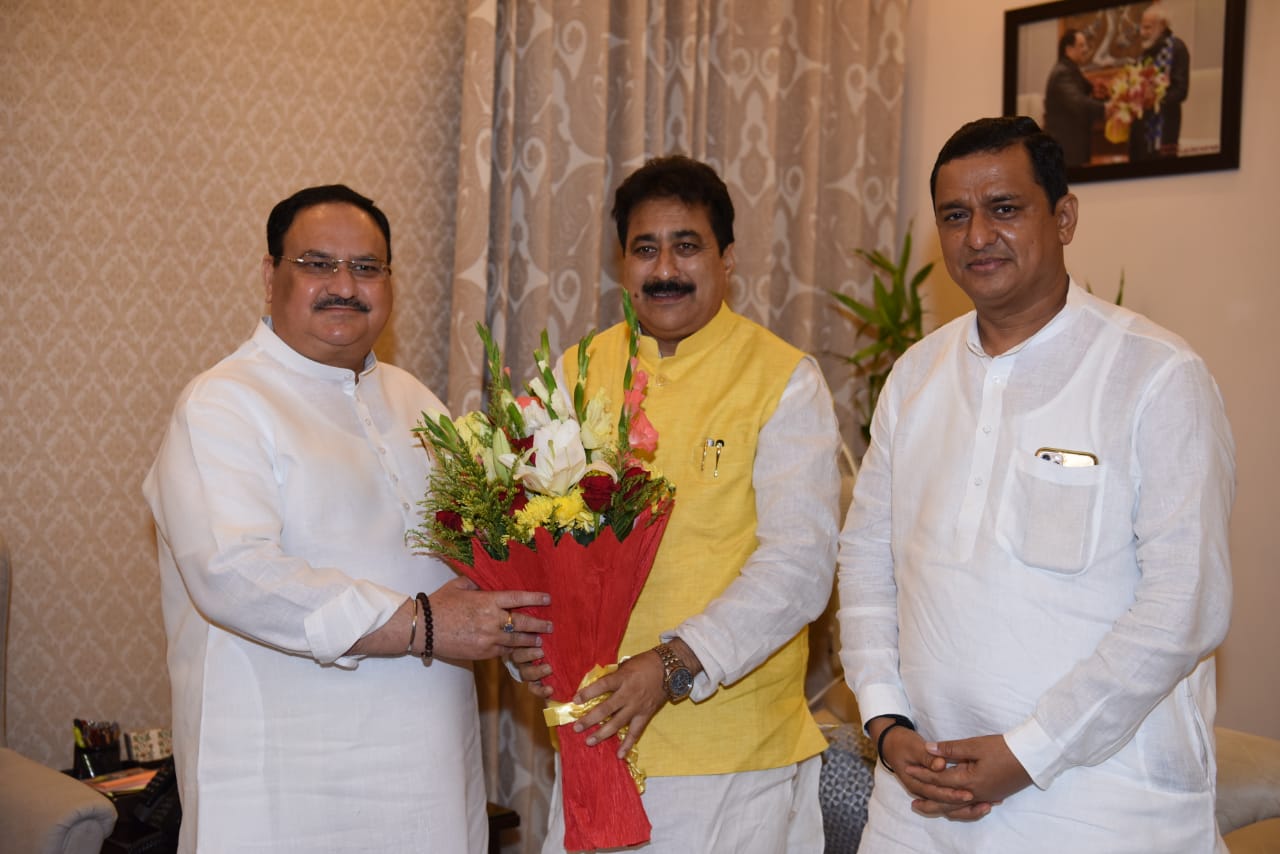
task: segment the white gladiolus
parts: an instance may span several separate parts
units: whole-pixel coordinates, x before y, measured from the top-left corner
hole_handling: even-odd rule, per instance
[[[530,398],[520,409],[524,422],[525,436],[532,435],[540,429],[544,428],[551,424],[551,418],[539,400]]]

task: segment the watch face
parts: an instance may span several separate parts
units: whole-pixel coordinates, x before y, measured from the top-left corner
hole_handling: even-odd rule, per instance
[[[669,682],[669,691],[672,697],[681,698],[686,696],[690,693],[693,683],[693,677],[688,669],[684,668],[675,669],[670,675]]]

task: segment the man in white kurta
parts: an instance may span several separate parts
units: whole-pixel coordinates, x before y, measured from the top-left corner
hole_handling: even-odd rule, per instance
[[[973,299],[977,310],[935,332],[899,359],[880,399],[840,549],[842,657],[864,720],[883,748],[861,852],[1211,852],[1222,849],[1214,817],[1214,673],[1211,653],[1225,634],[1231,605],[1227,529],[1234,487],[1233,445],[1218,391],[1204,364],[1182,340],[1136,314],[1094,298],[1068,280],[1061,251],[1075,229],[1076,201],[1066,190],[1060,149],[1028,119],[999,119],[963,127],[938,157],[935,205],[943,253],[952,276]]]
[[[377,361],[369,350],[390,309],[389,235],[371,202],[342,187],[308,189],[287,200],[283,223],[274,211],[264,272],[271,311],[241,348],[192,381],[182,394],[144,490],[156,518],[173,706],[174,743],[183,809],[182,852],[481,852],[488,835],[473,676],[467,661],[535,641],[542,622],[516,614],[516,632],[503,632],[509,608],[541,600],[540,595],[475,592],[437,560],[412,553],[404,542],[427,484],[428,457],[411,430],[423,412],[443,412],[441,401],[408,373]]]

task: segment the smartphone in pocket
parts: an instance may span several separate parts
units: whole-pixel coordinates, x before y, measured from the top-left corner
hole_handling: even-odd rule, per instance
[[[1038,458],[1065,467],[1080,467],[1095,466],[1098,462],[1096,456],[1088,452],[1046,447],[1041,447],[1034,453]]]

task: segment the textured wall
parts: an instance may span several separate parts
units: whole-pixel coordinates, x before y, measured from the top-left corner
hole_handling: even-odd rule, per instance
[[[265,249],[264,220],[273,203],[304,185],[342,181],[377,200],[391,218],[398,299],[393,325],[378,352],[437,387],[444,382],[443,349],[435,345],[447,326],[446,288],[450,263],[463,2],[229,0],[155,4],[141,0],[6,2],[0,4],[0,255],[5,260],[0,295],[0,355],[0,520],[16,567],[9,635],[8,737],[11,747],[53,766],[70,765],[72,717],[117,718],[125,727],[168,724],[169,705],[152,528],[140,488],[174,399],[187,380],[246,338],[263,306],[258,266]]]

